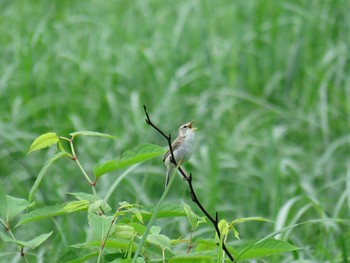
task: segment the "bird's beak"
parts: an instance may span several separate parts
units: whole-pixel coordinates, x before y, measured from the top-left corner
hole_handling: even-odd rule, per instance
[[[190,129],[195,130],[198,128],[194,128],[193,125],[194,120],[190,122],[189,127]]]

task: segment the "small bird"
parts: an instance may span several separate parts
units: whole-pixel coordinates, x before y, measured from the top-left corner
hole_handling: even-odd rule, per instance
[[[172,148],[175,160],[177,165],[181,165],[188,161],[193,153],[195,132],[196,128],[193,128],[192,125],[193,121],[185,124],[179,127],[178,133],[178,137],[174,140],[172,144]],[[175,166],[171,159],[171,153],[169,148],[163,157],[163,161],[167,167],[166,178],[165,186],[167,186],[170,180],[170,178],[173,173]]]

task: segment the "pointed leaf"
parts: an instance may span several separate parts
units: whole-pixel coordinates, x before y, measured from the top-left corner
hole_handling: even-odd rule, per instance
[[[109,248],[118,249],[124,250],[124,251],[128,249],[130,244],[130,241],[126,239],[116,238],[109,237],[105,245],[105,248]],[[97,240],[93,241],[89,241],[85,243],[77,244],[72,245],[71,247],[76,248],[84,248],[93,249],[100,248],[101,244],[101,240]],[[136,246],[133,246],[133,251],[137,250],[136,249]]]
[[[83,251],[81,250],[78,252],[72,249],[70,249],[63,254],[57,259],[56,263],[82,263],[89,262],[89,260],[98,256],[99,252],[88,253],[87,251]]]
[[[103,137],[105,138],[116,139],[116,137],[108,134],[98,132],[90,131],[77,131],[79,132],[75,132],[68,134],[71,135],[73,138],[80,135],[85,136]]]
[[[32,211],[22,216],[16,227],[24,224],[30,222],[48,218],[56,216],[63,215],[78,211],[87,210],[87,205],[75,206],[74,210],[69,204],[71,203],[65,203],[63,204],[59,204],[55,206],[48,206],[38,209]],[[73,201],[72,203],[78,202],[82,202],[80,201]]]
[[[99,177],[109,172],[110,172],[127,167],[136,163],[142,162],[151,159],[160,155],[164,154],[165,150],[164,148],[156,145],[148,144],[143,144],[138,146],[132,150],[127,151],[119,158],[114,160],[108,161],[99,165],[94,168],[94,173],[95,177]]]
[[[27,208],[30,204],[27,200],[20,198],[13,197],[8,195],[6,195],[7,199],[7,207],[8,219],[12,219],[13,218],[17,215],[19,214]]]
[[[89,213],[88,216],[89,225],[92,227],[92,240],[103,240],[106,236],[112,224],[112,222],[114,218],[114,216],[109,216],[99,215],[91,213]],[[111,231],[112,233],[114,230],[112,226]]]
[[[231,229],[233,231],[234,235],[236,238],[236,239],[240,240],[239,233],[238,232],[232,224]]]
[[[50,233],[44,234],[41,235],[36,237],[31,240],[27,241],[23,241],[15,240],[12,238],[8,236],[3,232],[1,232],[1,238],[2,238],[4,242],[12,242],[22,247],[28,247],[32,249],[34,249],[39,246],[49,237],[50,237],[53,232],[51,231]]]
[[[238,223],[240,223],[252,221],[259,221],[272,223],[274,222],[268,219],[266,219],[262,217],[248,217],[246,218],[239,218],[235,220],[234,220],[229,224],[232,225]]]
[[[157,214],[157,218],[169,218],[180,217],[184,217],[186,216],[186,212],[184,210],[183,206],[179,205],[175,205],[167,204],[169,205],[164,205],[160,208],[158,213]],[[142,215],[144,220],[148,220],[150,219],[155,208],[154,206],[150,207],[145,207],[145,209],[140,211]]]
[[[89,201],[85,200],[80,200],[78,201],[74,201],[70,202],[64,206],[63,211],[67,213],[71,213],[77,211],[83,210],[88,208],[89,204]]]
[[[166,248],[170,250],[170,240],[167,236],[160,234],[149,234],[147,237],[147,242],[157,246],[160,246],[162,248]]]
[[[30,191],[28,199],[30,203],[31,202],[34,200],[34,196],[38,189],[43,179],[46,172],[50,165],[60,158],[64,156],[68,156],[68,153],[64,152],[58,152],[47,160],[44,166],[39,173],[39,174],[34,183]]]
[[[242,246],[237,249],[238,253],[238,255],[235,259],[241,261],[249,259],[270,256],[276,254],[298,250],[301,249],[284,241],[273,239],[264,239],[266,240],[246,244]]]
[[[192,231],[196,229],[200,223],[206,222],[205,219],[205,217],[201,217],[194,213],[190,206],[184,202],[182,200],[183,207],[186,213],[188,221],[189,221],[191,225],[191,229]]]
[[[144,222],[143,223],[143,218],[141,213],[140,210],[136,209],[133,209],[133,212],[137,219],[143,224]]]
[[[59,138],[56,133],[50,132],[52,133],[47,133],[40,136],[34,140],[30,147],[28,154],[29,154],[34,151],[39,150],[43,148],[45,148],[57,143],[59,140]]]
[[[68,194],[72,195],[79,200],[87,200],[91,202],[94,202],[100,200],[97,196],[90,194],[82,192],[77,192],[79,193],[70,193]]]

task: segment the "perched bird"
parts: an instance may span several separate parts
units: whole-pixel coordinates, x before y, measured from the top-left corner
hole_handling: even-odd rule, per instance
[[[192,125],[193,121],[185,124],[179,127],[178,133],[178,137],[174,140],[172,144],[172,148],[175,160],[177,165],[181,165],[188,161],[192,154],[194,146],[194,139],[195,135],[194,133],[196,128],[193,128]],[[164,156],[163,161],[167,167],[166,178],[165,186],[167,186],[170,180],[171,174],[172,176],[175,166],[171,159],[171,153],[169,148]]]

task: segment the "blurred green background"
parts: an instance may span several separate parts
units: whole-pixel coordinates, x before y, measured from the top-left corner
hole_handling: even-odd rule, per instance
[[[349,127],[350,109],[350,21],[348,0],[251,0],[247,1],[197,0],[162,1],[158,0],[120,1],[33,1],[1,0],[0,5],[0,176],[8,195],[26,198],[38,173],[48,157],[55,153],[55,147],[26,156],[30,143],[40,134],[53,131],[65,137],[72,131],[87,130],[109,133],[118,137],[116,141],[94,138],[78,138],[77,143],[78,156],[90,175],[94,165],[117,157],[124,151],[142,143],[167,144],[156,132],[145,124],[142,105],[146,104],[153,120],[165,131],[176,137],[178,126],[193,119],[198,128],[196,150],[186,169],[192,172],[198,196],[211,213],[217,212],[228,221],[241,217],[262,216],[276,223],[248,223],[237,226],[242,239],[260,238],[284,226],[315,219],[323,219],[319,224],[308,224],[285,233],[280,237],[303,249],[277,258],[275,262],[345,262],[350,246],[350,231],[347,225],[326,220],[334,218],[349,219],[350,197]],[[114,207],[122,201],[144,205],[155,205],[163,190],[165,168],[159,158],[133,168],[110,196],[108,203]],[[39,206],[61,203],[71,199],[67,192],[92,192],[73,162],[61,160],[51,168],[36,197]],[[66,233],[49,240],[55,248],[46,247],[32,253],[55,259],[69,246],[86,238],[86,215],[74,217],[68,216],[17,230],[16,236],[29,237],[52,230]],[[191,202],[186,185],[178,175],[168,198],[169,203],[187,202],[200,214]],[[187,236],[189,227],[187,221],[183,219],[159,222],[170,237]],[[103,197],[109,187],[124,171],[109,173],[99,181],[98,194]],[[194,233],[195,237],[214,236],[213,226],[203,225]],[[17,251],[15,247],[0,243],[0,251]]]

